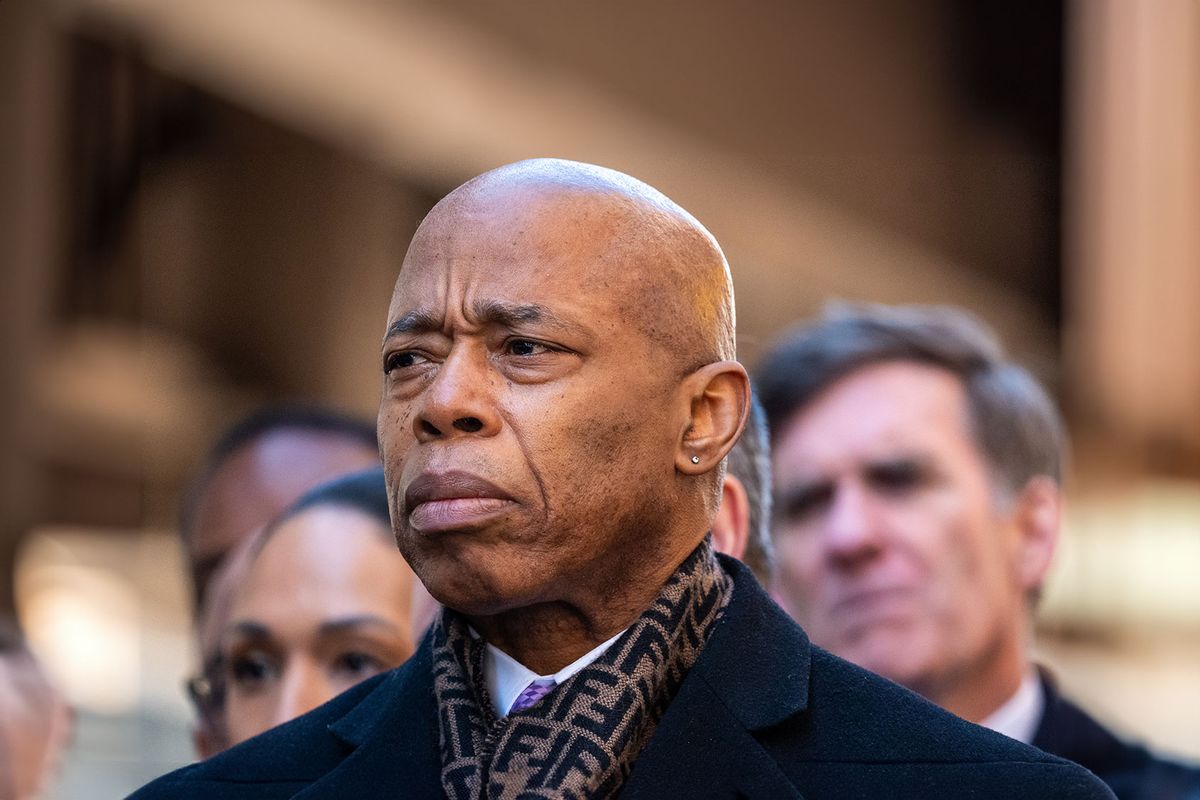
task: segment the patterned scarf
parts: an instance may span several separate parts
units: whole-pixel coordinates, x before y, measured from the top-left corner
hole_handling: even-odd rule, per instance
[[[715,560],[710,538],[706,538],[665,583],[655,601],[608,650],[529,709],[497,719],[488,696],[483,671],[484,642],[471,636],[464,617],[447,609],[433,630],[434,689],[439,707],[443,789],[451,800],[534,798],[606,798],[616,796],[730,599],[733,584]]]

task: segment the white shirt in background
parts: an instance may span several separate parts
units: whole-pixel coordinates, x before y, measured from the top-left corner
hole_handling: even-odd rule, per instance
[[[1026,674],[1016,692],[1000,707],[980,723],[983,726],[1026,744],[1031,744],[1044,711],[1044,698],[1039,680],[1035,671],[1031,669]]]

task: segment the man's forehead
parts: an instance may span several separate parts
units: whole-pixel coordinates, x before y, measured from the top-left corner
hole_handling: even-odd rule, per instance
[[[733,312],[728,268],[715,240],[691,215],[653,188],[608,169],[552,161],[502,168],[465,184],[438,204],[418,229],[401,268],[389,313],[389,326],[407,314],[435,308],[442,313],[468,316],[476,301],[534,302],[598,327],[621,325],[638,332],[671,359],[688,366],[733,357]]]
[[[560,204],[538,204],[524,208],[503,206],[457,214],[451,211],[419,229],[401,268],[389,314],[389,326],[409,315],[436,313],[451,302],[481,316],[502,308],[511,309],[510,317],[524,317],[530,321],[553,321],[554,316],[571,315],[571,309],[592,309],[636,277],[634,267],[640,260],[632,229],[601,207],[581,207],[566,201]]]
[[[486,263],[490,259],[504,260],[519,253],[526,268],[536,268],[543,262],[552,262],[580,252],[599,252],[611,246],[617,239],[635,241],[648,211],[618,196],[603,193],[517,187],[509,193],[473,196],[439,204],[419,227],[411,244],[404,266],[438,265],[461,260]],[[530,255],[540,257],[538,262],[529,262]]]
[[[814,395],[811,400],[795,411],[787,427],[816,427],[818,421],[837,420],[851,422],[854,429],[876,435],[885,430],[910,431],[936,423],[960,425],[966,420],[968,411],[966,391],[960,378],[942,367],[909,360],[891,360],[864,365],[839,377]]]
[[[224,474],[232,473],[238,483],[255,478],[262,480],[287,479],[298,474],[322,476],[331,472],[340,473],[350,467],[365,468],[377,462],[377,452],[373,447],[357,435],[351,435],[340,431],[298,427],[280,427],[263,433],[239,447],[217,471]]]
[[[837,462],[843,468],[857,468],[904,459],[933,460],[964,447],[976,450],[965,389],[958,378],[940,367],[899,361],[866,366],[846,375],[793,414],[778,439],[777,462],[783,469]]]
[[[910,429],[896,428],[875,436],[841,437],[835,435],[815,437],[795,437],[776,450],[775,467],[780,478],[799,479],[825,477],[844,472],[855,474],[870,470],[878,466],[901,461],[930,461],[936,457],[937,447],[928,437]]]

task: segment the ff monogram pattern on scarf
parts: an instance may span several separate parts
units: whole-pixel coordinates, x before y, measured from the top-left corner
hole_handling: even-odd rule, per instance
[[[710,539],[706,538],[664,585],[655,601],[606,652],[530,708],[498,720],[488,697],[483,672],[484,642],[471,636],[462,616],[446,608],[433,633],[434,690],[438,701],[443,789],[451,800],[507,800],[541,798],[608,798],[616,795],[732,596],[732,582],[715,560]]]

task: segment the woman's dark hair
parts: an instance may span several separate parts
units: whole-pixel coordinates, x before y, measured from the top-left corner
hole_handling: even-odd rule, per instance
[[[337,478],[313,488],[303,495],[271,524],[271,528],[277,528],[285,521],[314,507],[331,505],[353,509],[377,519],[390,529],[390,517],[386,485],[383,470],[376,467]]]

